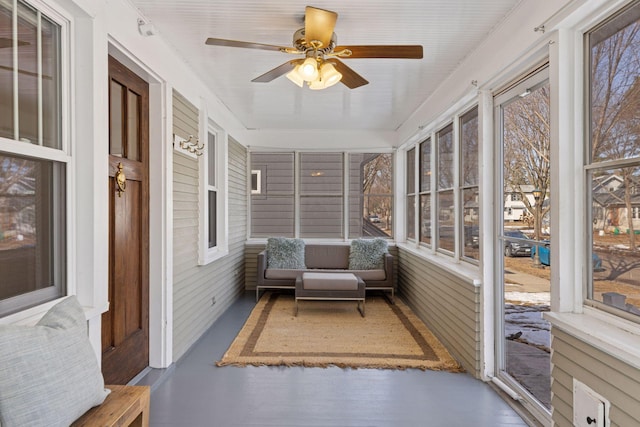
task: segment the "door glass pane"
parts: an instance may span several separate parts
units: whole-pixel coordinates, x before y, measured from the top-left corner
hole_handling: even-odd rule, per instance
[[[123,107],[124,87],[112,79],[110,85],[110,109],[109,113],[110,125],[110,155],[123,157]]]
[[[129,90],[128,89],[127,106],[127,149],[126,158],[133,160],[140,161],[139,150],[140,133],[139,128],[139,116],[140,96]]]
[[[503,337],[504,365],[502,369],[516,382],[534,396],[537,402],[545,408],[550,409],[551,388],[550,373],[550,324],[542,318],[542,313],[549,310],[550,300],[549,193],[550,179],[549,84],[545,83],[539,87],[530,89],[502,105],[503,199],[504,218],[501,233],[503,260],[503,314],[504,324]]]
[[[18,85],[19,89],[18,98],[19,130],[19,138],[21,141],[38,144],[38,72],[37,49],[37,24],[36,11],[32,8],[20,3],[18,5],[18,37],[20,41],[25,42],[23,45],[19,44],[18,49]]]

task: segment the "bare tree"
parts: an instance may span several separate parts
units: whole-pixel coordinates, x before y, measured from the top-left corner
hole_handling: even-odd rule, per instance
[[[546,84],[526,96],[511,103],[504,108],[504,182],[510,187],[512,192],[518,192],[528,212],[534,215],[534,232],[537,240],[541,235],[541,219],[546,215],[550,208],[548,203],[545,207],[544,202],[549,194],[550,178],[550,164],[549,160],[550,142],[549,84]],[[535,205],[527,198],[523,186],[529,185],[541,191],[541,196],[538,202],[540,211],[538,216],[534,214]]]
[[[616,160],[640,156],[640,119],[638,115],[640,102],[640,80],[639,76],[640,64],[640,24],[635,22],[591,47],[592,70],[591,79],[591,153],[593,161]],[[627,214],[627,228],[629,232],[629,244],[632,249],[636,248],[632,209],[632,195],[636,190],[638,177],[634,175],[636,170],[629,168],[622,168],[618,171],[624,182],[624,204]]]

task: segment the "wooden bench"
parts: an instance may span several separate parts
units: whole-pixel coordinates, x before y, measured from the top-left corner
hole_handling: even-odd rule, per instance
[[[149,427],[149,419],[150,391],[149,386],[136,386],[109,385],[104,386],[112,391],[102,404],[90,410],[72,424],[73,427],[78,427],[82,426],[91,427],[109,427],[113,426],[132,427]]]

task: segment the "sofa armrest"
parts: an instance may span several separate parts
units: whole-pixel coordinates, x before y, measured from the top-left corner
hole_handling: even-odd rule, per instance
[[[264,285],[266,266],[267,268],[267,252],[268,251],[264,250],[257,254],[257,285]]]

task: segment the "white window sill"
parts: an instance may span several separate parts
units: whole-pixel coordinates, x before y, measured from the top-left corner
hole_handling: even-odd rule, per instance
[[[214,250],[207,253],[203,258],[199,260],[199,265],[203,266],[211,263],[224,257],[228,255],[229,253],[228,249],[222,249],[218,250]]]
[[[415,244],[397,243],[398,247],[439,266],[445,269],[452,274],[472,284],[476,287],[480,287],[482,282],[481,277],[481,272],[479,267],[470,263],[462,261],[457,261],[452,257],[448,256],[422,248],[417,248]]]
[[[584,307],[584,314],[548,312],[543,314],[544,318],[549,321],[552,325],[617,359],[622,361],[640,370],[640,325],[590,307]]]

